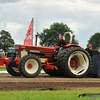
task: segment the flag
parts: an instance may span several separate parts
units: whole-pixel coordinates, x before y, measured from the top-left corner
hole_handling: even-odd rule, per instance
[[[33,45],[33,18],[32,18],[31,22],[28,28],[28,32],[27,30],[26,36],[24,40],[24,45]]]

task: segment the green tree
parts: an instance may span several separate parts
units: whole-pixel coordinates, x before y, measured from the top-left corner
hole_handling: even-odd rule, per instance
[[[59,35],[64,35],[65,32],[71,32],[73,34],[73,32],[66,24],[62,23],[55,22],[57,23],[53,23],[48,30],[47,28],[42,30],[44,31],[39,34],[40,41],[40,45],[43,46],[51,46],[56,43],[58,43],[59,39]],[[73,36],[72,43],[74,44],[78,44],[78,42],[79,41],[75,40],[75,35],[73,35]],[[69,44],[70,38],[70,37],[68,34],[65,39],[67,43],[68,44]]]
[[[15,43],[14,42],[14,41],[11,36],[10,33],[4,30],[3,30],[1,31],[0,32],[0,49],[3,49],[4,51],[9,47],[13,47]]]
[[[89,44],[92,44],[93,48],[96,49],[100,48],[100,33],[98,32],[96,33],[90,37],[90,39],[88,41],[87,48]]]

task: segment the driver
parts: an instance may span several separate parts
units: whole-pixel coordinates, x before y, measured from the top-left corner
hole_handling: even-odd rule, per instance
[[[66,46],[65,37],[63,36],[59,36],[59,41],[57,45],[58,46],[63,47],[65,44]]]
[[[58,56],[62,49],[64,45],[66,45],[65,37],[67,33],[65,33],[63,37],[62,35],[60,36],[59,37],[59,41],[57,45],[58,46],[60,46],[59,51],[57,55]]]

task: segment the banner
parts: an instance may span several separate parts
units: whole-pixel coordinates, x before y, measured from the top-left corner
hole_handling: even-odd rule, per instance
[[[28,28],[28,30],[26,34],[26,38],[24,40],[24,45],[33,45],[33,17],[31,21],[31,22]]]

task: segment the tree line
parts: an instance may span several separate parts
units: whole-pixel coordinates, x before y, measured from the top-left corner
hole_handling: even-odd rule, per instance
[[[44,29],[43,28],[43,32],[41,32],[39,36],[40,40],[40,45],[43,46],[50,46],[57,42],[58,42],[59,36],[60,35],[64,35],[65,32],[71,32],[73,37],[72,42],[74,44],[79,44],[79,41],[75,39],[75,35],[73,33],[75,32],[71,30],[67,25],[68,24],[60,23],[54,23],[51,25],[50,26],[49,30],[48,28]],[[98,32],[96,33],[92,36],[91,36],[87,42],[88,42],[87,44],[87,48],[89,44],[92,44],[93,48],[96,49],[100,48],[100,33]],[[66,35],[66,39],[65,39],[68,45],[70,38],[69,34],[67,37]]]
[[[3,49],[5,51],[10,47],[14,47],[15,41],[14,43],[14,39],[12,39],[12,37],[10,33],[4,30],[0,31],[0,49]]]
[[[75,32],[69,28],[67,24],[61,23],[55,22],[57,23],[53,23],[49,28],[42,29],[44,30],[39,34],[40,41],[40,45],[43,46],[45,46],[50,47],[56,43],[58,43],[59,39],[60,34],[61,35],[64,35],[65,32],[70,32],[72,33],[72,43],[74,44],[78,44],[79,46],[79,41],[75,39],[75,34],[73,34]],[[4,51],[10,47],[14,47],[15,41],[14,43],[14,39],[12,39],[12,37],[10,33],[4,30],[0,31],[0,49],[3,49]],[[94,49],[96,49],[100,48],[100,33],[98,32],[96,33],[90,37],[88,41],[87,46],[87,48],[90,43],[92,44]],[[70,37],[69,34],[68,34],[65,39],[67,43],[68,45],[70,41]]]

